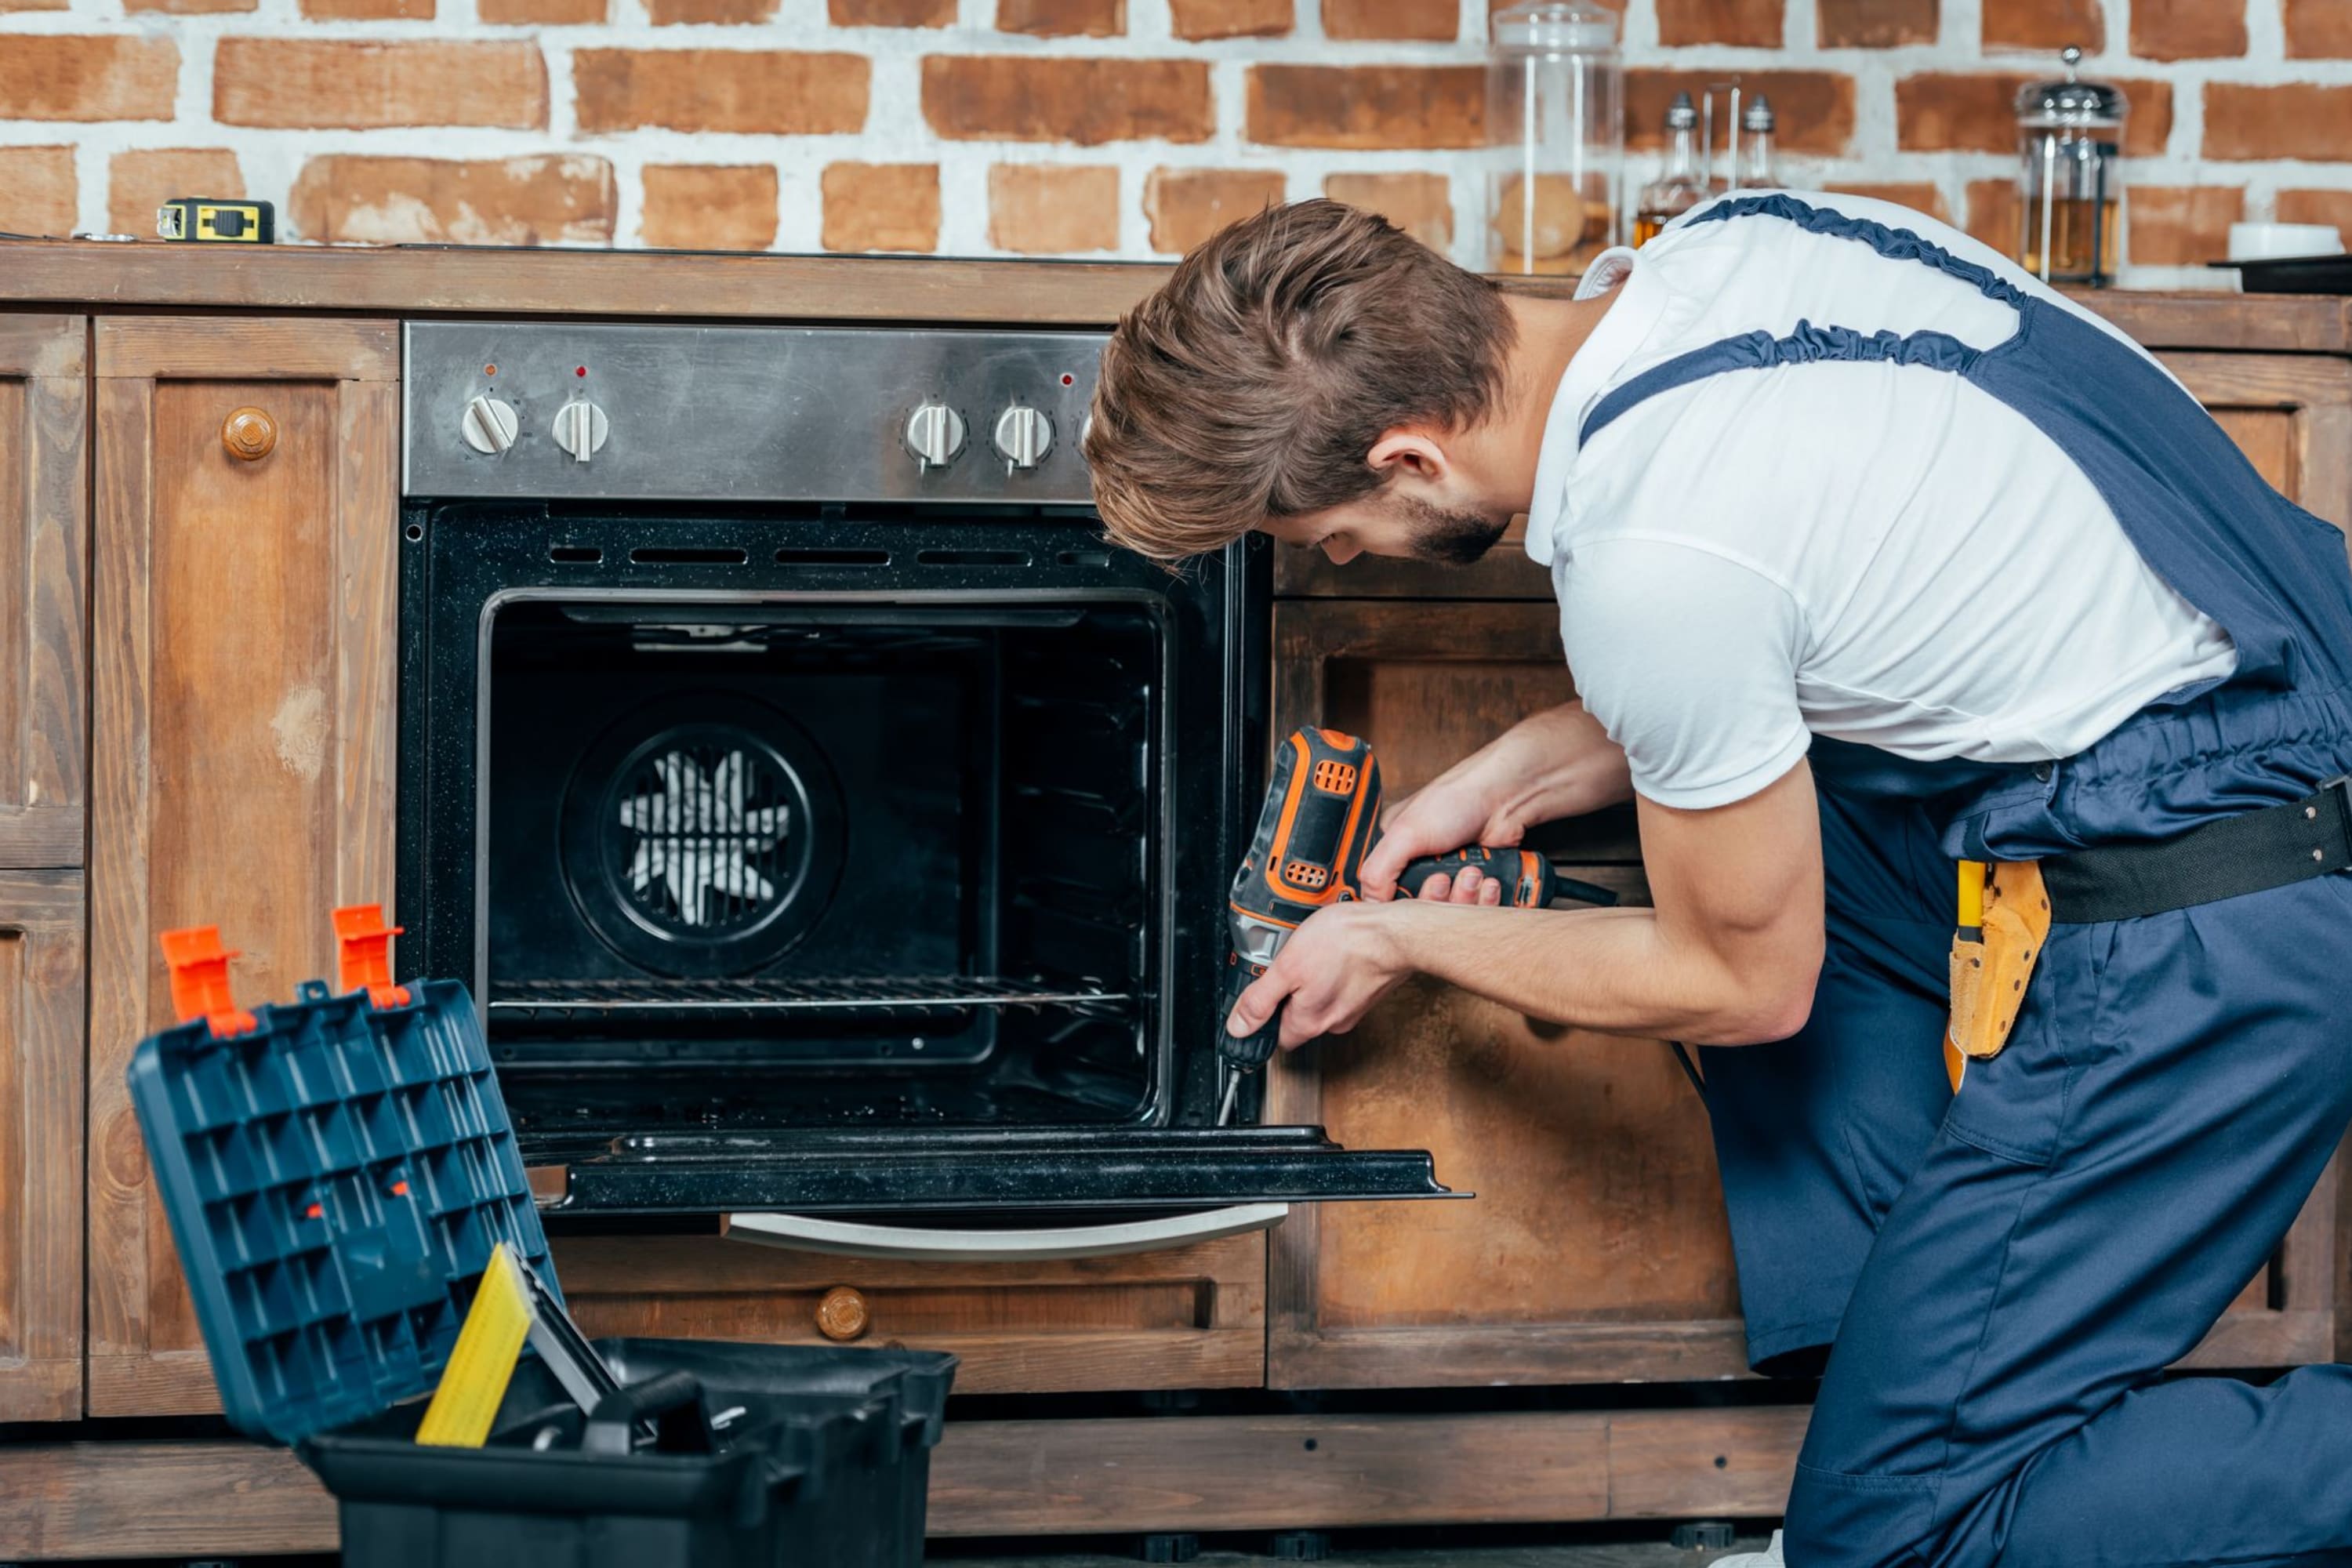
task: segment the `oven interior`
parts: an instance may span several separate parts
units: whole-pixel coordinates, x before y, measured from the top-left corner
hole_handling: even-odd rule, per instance
[[[1167,642],[1160,605],[1147,598],[940,604],[688,599],[547,593],[499,602],[484,618],[476,957],[493,1056],[518,1126],[535,1133],[1136,1124],[1153,1116],[1165,1059],[1152,978],[1164,969]]]

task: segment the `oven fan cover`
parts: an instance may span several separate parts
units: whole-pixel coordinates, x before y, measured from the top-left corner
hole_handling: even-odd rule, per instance
[[[749,974],[773,963],[813,928],[831,900],[841,867],[846,824],[833,773],[814,742],[780,711],[738,692],[669,695],[625,714],[584,750],[565,788],[561,827],[564,880],[584,921],[619,956],[647,971],[681,978]]]

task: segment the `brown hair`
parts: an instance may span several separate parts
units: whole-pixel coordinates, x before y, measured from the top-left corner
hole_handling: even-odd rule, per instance
[[[1122,320],[1105,350],[1085,448],[1097,508],[1114,541],[1164,562],[1219,549],[1264,521],[1319,511],[1369,495],[1382,482],[1367,456],[1385,430],[1413,424],[1454,431],[1479,424],[1501,401],[1514,324],[1496,288],[1407,237],[1383,218],[1327,199],[1270,208],[1228,227],[1184,258],[1168,282]]]

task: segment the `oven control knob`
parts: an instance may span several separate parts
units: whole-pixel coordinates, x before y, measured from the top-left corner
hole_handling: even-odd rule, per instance
[[[965,421],[954,409],[940,402],[926,402],[917,406],[908,416],[904,434],[905,443],[924,470],[949,464],[962,451],[966,434]]]
[[[1014,469],[1033,469],[1044,459],[1053,445],[1055,432],[1048,417],[1036,408],[1017,405],[1006,408],[999,416],[994,430],[994,446]]]
[[[605,444],[609,432],[609,423],[604,409],[592,402],[581,398],[566,404],[558,409],[551,423],[551,434],[559,447],[579,462],[585,463]]]
[[[466,443],[478,453],[495,456],[503,453],[512,446],[518,431],[518,416],[513,407],[502,400],[487,395],[477,395],[469,401],[461,417],[461,435]]]

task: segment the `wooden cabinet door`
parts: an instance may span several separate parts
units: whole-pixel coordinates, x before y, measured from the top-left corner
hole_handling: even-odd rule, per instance
[[[83,863],[86,797],[88,513],[87,487],[87,319],[49,315],[0,315],[0,868],[79,867]]]
[[[2175,352],[2159,356],[2226,430],[2271,484],[2308,510],[2343,528],[2352,528],[2352,360],[2315,355],[2199,352]]]
[[[82,874],[77,870],[0,870],[0,1422],[73,1419],[82,1409],[84,1032],[84,911]]]
[[[1322,1123],[1350,1147],[1428,1147],[1446,1184],[1478,1194],[1475,1202],[1301,1205],[1270,1238],[1269,1382],[1279,1387],[1414,1386],[1726,1377],[1745,1366],[1734,1272],[1705,1110],[1663,1043],[1607,1038],[1537,1024],[1457,990],[1413,981],[1346,1037],[1323,1040],[1270,1069],[1268,1121]],[[1521,717],[1572,696],[1551,603],[1425,604],[1317,600],[1277,603],[1275,622],[1276,732],[1315,721],[1373,738],[1391,798],[1410,792]],[[1580,875],[1642,898],[1637,846],[1620,815],[1589,824],[1580,841],[1553,842]]]
[[[123,1075],[133,1045],[173,1018],[156,932],[215,922],[239,958],[231,977],[241,1000],[290,998],[299,980],[332,974],[331,906],[392,899],[398,357],[394,322],[140,317],[97,323],[90,916],[88,1407],[96,1415],[217,1409],[215,1393],[165,1218],[153,1192]]]

